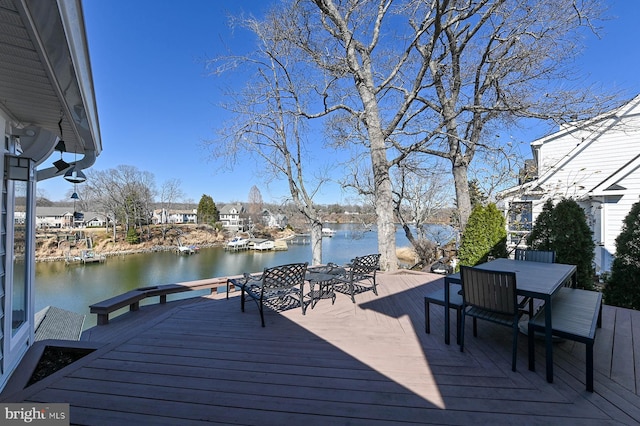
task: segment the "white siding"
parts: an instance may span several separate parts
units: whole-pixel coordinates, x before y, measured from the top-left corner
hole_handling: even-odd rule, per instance
[[[624,220],[633,204],[639,201],[640,191],[640,96],[623,107],[609,113],[611,118],[582,129],[572,129],[566,126],[558,132],[533,142],[532,146],[536,151],[538,178],[524,186],[511,188],[503,192],[503,196],[511,196],[508,201],[532,200],[533,221],[540,213],[546,200],[551,198],[557,201],[564,197],[576,199],[584,209],[596,244],[596,271],[609,270],[611,260],[615,252],[615,240],[619,234]]]
[[[540,179],[539,184],[551,195],[555,197],[578,197],[583,195],[619,169],[631,159],[640,154],[640,120],[636,117],[626,127],[626,131],[620,128],[599,136],[595,139],[589,139],[582,142],[577,141],[571,134],[543,144],[540,148],[545,162],[540,168]],[[571,151],[567,154],[566,147],[572,147]]]

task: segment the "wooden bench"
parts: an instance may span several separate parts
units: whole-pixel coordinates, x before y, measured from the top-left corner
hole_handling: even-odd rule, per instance
[[[140,307],[140,300],[151,297],[159,296],[159,303],[164,304],[167,300],[167,295],[189,291],[211,289],[211,294],[226,283],[227,278],[213,278],[180,283],[145,287],[139,288],[113,297],[97,303],[90,306],[90,313],[97,313],[97,325],[106,325],[109,321],[109,314],[122,308],[129,306],[129,311],[137,311]]]
[[[130,311],[137,311],[139,308],[139,301],[147,297],[145,291],[133,290],[119,295],[118,295],[106,300],[90,305],[90,313],[94,313],[97,314],[97,325],[103,325],[108,324],[110,313],[129,305]]]
[[[593,348],[597,328],[601,327],[602,294],[599,292],[563,287],[552,297],[552,335],[586,344],[586,390],[593,393]],[[545,331],[545,310],[544,305],[528,323],[529,370],[534,371],[535,367],[535,331]]]

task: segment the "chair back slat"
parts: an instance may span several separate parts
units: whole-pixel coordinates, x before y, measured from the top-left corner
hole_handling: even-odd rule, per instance
[[[548,263],[555,263],[555,251],[534,250],[522,249],[516,249],[514,258],[517,260],[521,260],[537,262]]]
[[[352,277],[357,277],[373,273],[378,270],[379,264],[380,254],[372,254],[360,257],[355,257],[352,261],[351,265],[350,270]]]
[[[462,266],[460,270],[463,287],[463,298],[465,306],[473,306],[501,314],[514,314],[517,310],[518,305],[517,298],[516,278],[514,272],[506,272],[488,271],[470,267]]]
[[[277,266],[269,268],[265,268],[263,276],[262,286],[262,290],[266,291],[296,286],[304,283],[306,271],[308,263],[296,263]]]

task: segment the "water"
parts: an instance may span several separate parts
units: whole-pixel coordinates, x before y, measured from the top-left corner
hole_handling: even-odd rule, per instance
[[[159,285],[253,272],[260,272],[266,267],[289,263],[311,261],[311,246],[289,244],[288,251],[255,251],[227,252],[221,247],[201,249],[199,254],[183,256],[168,252],[137,254],[108,258],[105,263],[66,266],[63,262],[43,262],[36,265],[35,305],[37,311],[49,305],[86,315],[85,329],[96,324],[96,316],[89,313],[89,305],[140,287]],[[323,261],[344,264],[356,256],[377,252],[377,233],[373,231],[363,232],[359,227],[352,225],[334,225],[337,234],[331,238],[323,238]],[[169,296],[168,301],[207,293],[203,291],[185,293]],[[408,247],[409,243],[402,232],[397,231],[397,247]],[[150,303],[156,303],[155,297]]]

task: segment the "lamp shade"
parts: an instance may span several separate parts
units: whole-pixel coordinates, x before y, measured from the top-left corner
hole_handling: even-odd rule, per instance
[[[80,170],[76,170],[75,166],[74,166],[67,171],[64,176],[64,179],[72,183],[80,183],[85,182],[87,178],[86,177],[84,173]]]

